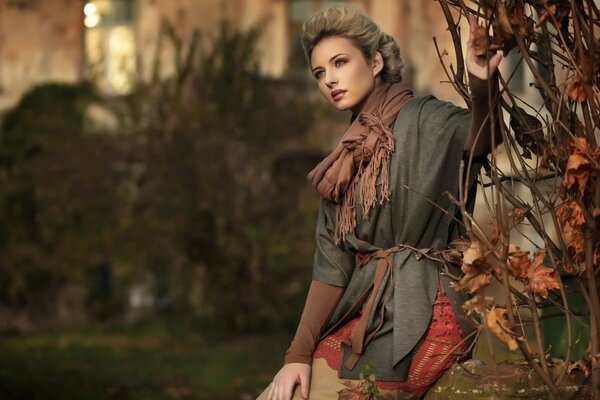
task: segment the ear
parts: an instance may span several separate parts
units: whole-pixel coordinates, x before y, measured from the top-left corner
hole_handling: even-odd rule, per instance
[[[379,75],[382,70],[383,70],[384,64],[383,58],[380,52],[378,51],[377,50],[373,56],[371,63],[372,65],[373,75],[375,76]]]

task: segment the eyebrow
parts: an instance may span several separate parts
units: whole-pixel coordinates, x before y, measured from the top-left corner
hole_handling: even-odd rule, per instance
[[[347,54],[343,53],[339,53],[335,55],[330,58],[329,61],[330,62],[336,58],[337,57],[341,55],[343,55],[347,56]],[[322,67],[318,66],[314,68],[310,71],[314,73],[315,70]]]

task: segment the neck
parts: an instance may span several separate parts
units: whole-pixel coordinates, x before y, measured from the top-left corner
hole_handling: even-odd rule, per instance
[[[383,85],[383,81],[381,79],[378,75],[375,79],[374,85],[372,89],[369,93],[369,94],[364,97],[362,101],[359,102],[356,106],[351,109],[352,113],[352,117],[351,120],[353,121],[362,111],[369,98],[370,98],[375,90]]]

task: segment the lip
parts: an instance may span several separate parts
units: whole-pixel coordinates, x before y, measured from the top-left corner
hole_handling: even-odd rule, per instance
[[[343,98],[346,92],[346,90],[338,89],[336,89],[331,92],[331,96],[333,100],[337,102]]]

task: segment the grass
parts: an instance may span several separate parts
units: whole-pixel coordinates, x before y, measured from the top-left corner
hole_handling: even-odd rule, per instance
[[[200,333],[201,329],[175,328],[168,321],[129,325],[96,326],[80,329],[32,335],[0,338],[0,399],[149,399],[202,399],[221,400],[254,399],[268,383],[281,364],[285,349],[289,343],[289,335],[229,337],[209,337]]]

